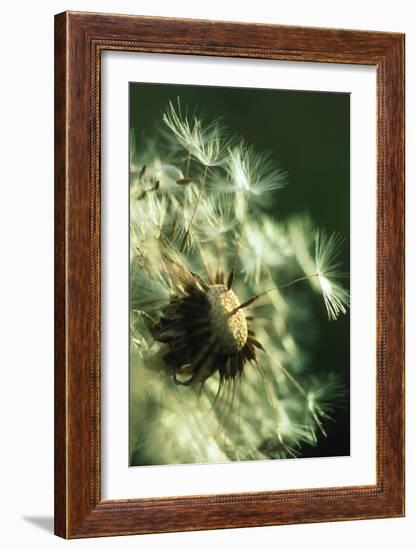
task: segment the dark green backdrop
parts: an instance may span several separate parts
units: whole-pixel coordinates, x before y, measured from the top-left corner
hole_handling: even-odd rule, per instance
[[[143,140],[155,135],[169,100],[175,100],[178,95],[182,105],[188,107],[190,112],[198,107],[210,117],[223,116],[224,121],[231,131],[255,146],[256,150],[269,150],[289,174],[289,185],[275,195],[275,216],[283,219],[291,214],[309,212],[317,226],[342,233],[347,239],[343,251],[344,270],[349,272],[350,198],[350,94],[341,93],[195,86],[182,85],[130,83],[130,126],[135,129],[138,151]],[[335,370],[344,374],[347,387],[349,383],[350,339],[349,323],[350,315],[342,316],[335,322],[328,322],[324,309],[318,306],[315,311],[320,325],[316,370]],[[324,456],[349,455],[350,441],[349,405],[336,414],[336,422],[327,426],[329,438],[320,438],[318,446],[303,450],[303,456]]]

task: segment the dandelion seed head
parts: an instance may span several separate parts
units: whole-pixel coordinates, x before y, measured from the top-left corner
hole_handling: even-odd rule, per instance
[[[207,292],[207,297],[211,307],[209,314],[210,324],[214,339],[219,342],[219,348],[221,352],[230,355],[240,352],[246,344],[248,333],[248,329],[244,311],[240,310],[230,317],[230,312],[241,304],[233,291],[228,289],[223,285],[212,285]]]

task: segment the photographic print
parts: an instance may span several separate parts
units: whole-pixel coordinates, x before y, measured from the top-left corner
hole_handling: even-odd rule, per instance
[[[129,170],[130,309],[129,313],[130,365],[129,413],[130,466],[201,463],[345,456],[350,455],[349,390],[350,366],[350,286],[350,97],[347,93],[135,83],[129,86],[130,137]]]

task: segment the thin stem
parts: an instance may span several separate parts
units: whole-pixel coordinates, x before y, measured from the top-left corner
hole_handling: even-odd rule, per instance
[[[304,388],[288,370],[278,361],[269,353],[265,350],[263,350],[269,358],[270,356],[271,360],[273,360],[286,377],[289,379],[292,384],[303,397],[308,400],[308,394],[306,390]]]
[[[241,227],[238,238],[232,263],[231,269],[228,277],[227,284],[227,289],[231,289],[232,286],[235,273],[239,255],[240,245],[241,238],[244,225],[244,221],[241,225]]]
[[[253,295],[244,302],[230,311],[228,315],[231,316],[237,313],[239,310],[249,306],[250,305],[261,297],[273,291],[283,289],[302,281],[313,278],[318,276],[320,274],[313,274],[313,275],[301,277],[293,280],[289,282],[282,285],[271,288],[258,294]]]
[[[197,244],[197,248],[202,262],[203,267],[208,278],[210,284],[213,284],[213,279],[205,257],[200,243],[198,240]]]
[[[228,277],[227,284],[227,289],[231,289],[235,273],[239,255],[241,239],[245,224],[246,220],[248,216],[250,201],[251,196],[249,194],[246,206],[246,210],[244,218],[240,224],[240,229],[234,255],[232,264],[230,272]]]
[[[186,164],[186,168],[185,175],[187,179],[189,176],[190,166],[191,160],[191,156],[189,151],[187,158]]]
[[[298,282],[309,279],[319,276],[319,275],[320,274],[316,273],[315,274],[308,276],[304,276],[293,280],[278,287],[272,288],[260,294],[260,296],[269,292],[276,289],[283,289],[295,284]]]
[[[203,281],[202,277],[197,275],[191,270],[186,261],[187,258],[181,257],[180,261],[182,262],[182,267],[183,265],[191,276],[199,280],[200,284],[207,289],[208,285]],[[167,246],[167,250],[170,248],[175,251],[176,250],[174,245],[171,241],[165,234],[161,233],[161,237],[165,242]],[[171,263],[176,266],[180,268],[180,264],[172,258],[166,254],[166,259]]]
[[[191,227],[194,219],[199,202],[205,187],[206,180],[208,168],[208,166],[205,166],[205,168],[199,191],[193,211],[191,217],[189,224],[182,241],[179,251],[183,252],[186,242],[188,238]]]
[[[262,350],[278,367],[284,375],[291,383],[296,389],[303,397],[309,406],[309,394],[305,389],[287,369],[276,359],[268,352],[262,348]],[[324,436],[327,436],[321,421],[316,412],[309,408],[311,415]],[[322,416],[324,416],[324,411],[316,403],[315,407],[316,411]]]
[[[221,285],[224,281],[225,263],[225,243],[224,236],[220,235],[218,238],[218,253],[219,257],[218,259],[215,277],[215,282]]]

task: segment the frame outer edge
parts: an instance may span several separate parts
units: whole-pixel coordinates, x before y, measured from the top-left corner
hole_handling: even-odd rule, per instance
[[[390,281],[395,283],[395,292],[396,310],[392,320],[396,325],[396,338],[393,343],[396,347],[396,384],[393,394],[394,411],[395,433],[391,435],[391,443],[395,450],[391,460],[392,476],[395,481],[393,491],[396,514],[401,517],[405,515],[405,35],[402,35],[391,52],[390,63],[395,85],[390,91],[390,126],[392,135],[391,139],[394,145],[394,153],[391,170],[391,179],[394,183],[393,196],[388,203],[390,209],[389,218],[394,221],[389,222],[396,232],[391,255],[395,254],[396,268],[390,276]],[[392,235],[389,240],[392,244]]]
[[[390,86],[384,84],[386,125],[389,129],[387,144],[392,143],[385,172],[389,180],[387,199],[389,243],[385,248],[396,264],[389,274],[389,299],[394,307],[391,323],[393,344],[385,352],[396,351],[391,366],[393,371],[384,383],[388,406],[396,406],[388,429],[386,442],[387,458],[385,465],[386,489],[366,496],[363,487],[347,502],[347,491],[333,499],[323,498],[312,503],[299,497],[293,501],[289,512],[280,513],[283,506],[260,497],[257,503],[247,496],[230,506],[221,498],[204,505],[185,498],[153,508],[147,501],[130,510],[121,502],[114,502],[108,511],[95,499],[91,478],[94,474],[94,454],[88,455],[87,445],[93,441],[96,428],[91,407],[99,399],[98,380],[91,380],[91,339],[98,316],[87,314],[89,306],[94,307],[90,254],[97,235],[92,229],[98,220],[90,222],[95,197],[87,189],[92,184],[91,151],[95,129],[90,113],[91,82],[86,81],[91,73],[91,46],[98,37],[113,46],[121,35],[139,41],[145,51],[152,51],[162,21],[172,36],[173,51],[193,47],[185,41],[182,49],[177,33],[187,27],[190,22],[197,27],[197,36],[204,40],[192,54],[210,55],[209,40],[217,35],[209,21],[167,20],[74,12],[65,12],[55,16],[55,533],[64,538],[69,538],[209,529],[401,516],[404,512],[404,469],[402,450],[404,434],[403,405],[403,285],[404,271],[402,251],[403,237],[404,150],[403,146],[404,70],[404,36],[393,33],[376,33],[376,41],[362,55],[360,48],[373,34],[365,32],[302,28],[302,56],[306,59],[310,36],[322,31],[322,46],[333,43],[334,52],[313,51],[318,61],[381,64],[391,78]],[[285,52],[287,28],[264,24],[265,29],[283,34],[270,48],[245,50],[244,46],[223,46],[224,50],[248,57],[260,57],[278,49],[278,59],[289,58],[289,48]],[[236,30],[244,28],[228,22],[217,22],[223,32],[220,44],[238,43]],[[347,39],[351,52],[348,60],[339,51]],[[114,30],[115,16],[120,25]],[[253,33],[253,25],[246,25]]]
[[[406,247],[406,195],[405,191],[406,187],[406,113],[406,35],[403,34],[401,40],[401,61],[400,68],[402,72],[402,85],[401,89],[402,97],[402,105],[401,144],[403,188],[403,205],[402,224],[403,222],[402,235],[404,256],[402,259],[403,281],[402,296],[402,306],[403,310],[402,317],[403,342],[402,359],[402,381],[401,385],[402,407],[402,466],[403,473],[402,488],[402,517],[406,517],[406,389],[406,327],[405,323],[406,315],[406,267],[405,263]]]
[[[383,272],[383,290],[379,299],[384,312],[380,319],[380,337],[383,341],[382,351],[384,355],[380,361],[383,370],[382,391],[385,396],[386,409],[380,417],[381,445],[383,452],[381,471],[382,488],[385,494],[385,508],[388,512],[388,517],[401,517],[405,515],[405,465],[404,446],[405,436],[404,418],[405,410],[404,371],[404,281],[405,275],[404,256],[405,252],[404,215],[404,110],[405,106],[404,73],[405,54],[404,47],[404,35],[400,35],[385,54],[384,59],[379,70],[383,72],[383,101],[380,106],[380,114],[385,132],[384,143],[379,143],[379,147],[383,152],[384,158],[382,163],[384,170],[382,177],[382,201],[379,205],[382,212],[382,233],[380,240],[380,265],[378,262],[378,273]],[[378,396],[379,402],[384,401]]]
[[[56,535],[64,538],[68,537],[67,522],[67,413],[66,350],[67,346],[66,327],[66,305],[67,301],[66,282],[67,251],[66,246],[67,219],[66,212],[67,138],[67,103],[68,99],[67,88],[67,59],[68,19],[66,13],[62,13],[54,17],[54,42],[55,46],[54,65],[54,103],[55,107],[54,122],[55,126],[54,153],[54,201],[55,205],[54,218],[55,227],[54,240],[54,308],[55,314],[54,337],[54,446],[55,450],[54,463],[54,531]]]

